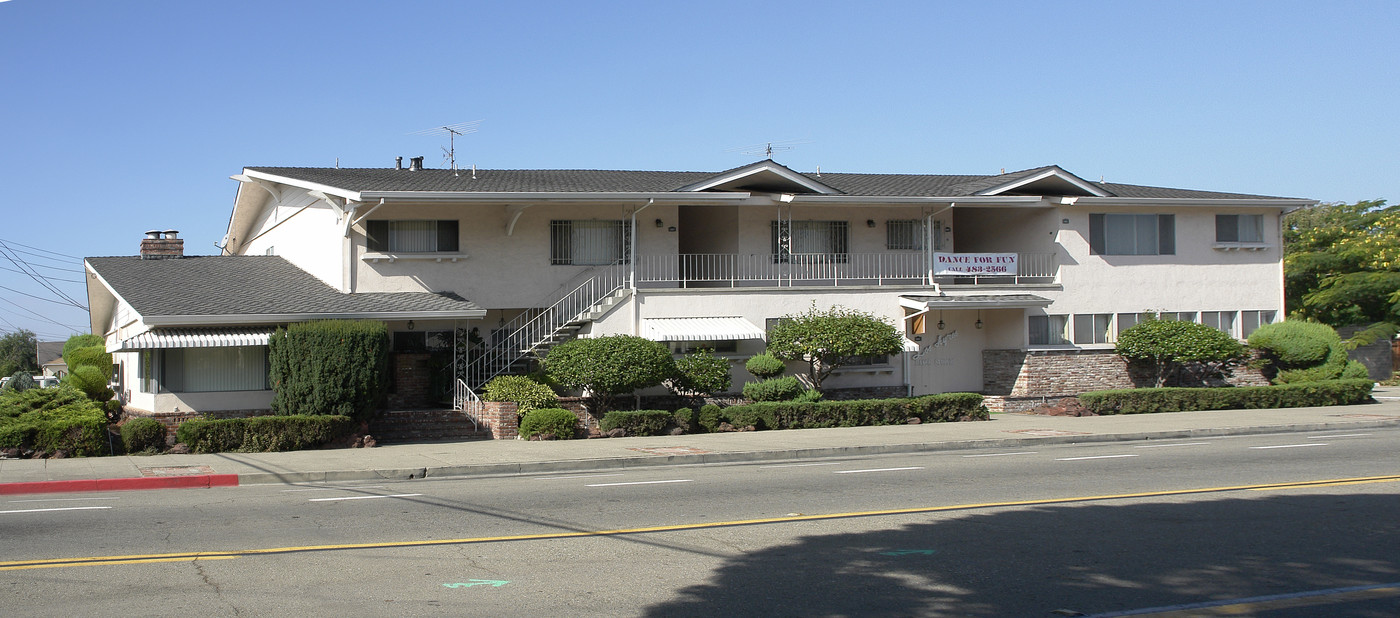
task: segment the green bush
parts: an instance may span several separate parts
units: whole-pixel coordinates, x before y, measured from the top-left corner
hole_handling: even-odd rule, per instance
[[[573,439],[578,431],[579,421],[577,416],[569,410],[558,408],[543,408],[533,410],[523,416],[520,422],[519,432],[522,437],[528,438],[538,435],[550,434],[556,439]]]
[[[746,383],[743,388],[743,394],[745,398],[755,402],[770,401],[789,401],[801,396],[805,390],[799,381],[793,376],[786,376],[782,377],[766,379],[761,381]]]
[[[115,395],[108,385],[108,379],[111,371],[104,371],[92,365],[80,365],[76,367],[70,367],[70,373],[62,380],[83,392],[89,399],[99,402],[104,402],[112,399]]]
[[[762,402],[727,408],[722,411],[733,425],[740,427],[752,425],[759,429],[793,429],[904,424],[913,416],[924,422],[942,422],[968,420],[985,420],[990,417],[982,402],[982,396],[974,393],[950,393],[909,398],[839,401],[795,402]]]
[[[674,421],[676,426],[687,432],[695,432],[698,428],[698,416],[695,411],[688,407],[684,407],[675,411],[674,416]]]
[[[107,439],[107,417],[103,408],[88,399],[79,390],[67,385],[56,388],[19,391],[9,390],[0,393],[0,447],[30,448],[52,452],[61,450],[72,456],[87,456],[108,454],[110,449]]]
[[[616,410],[607,412],[600,422],[600,430],[607,431],[620,428],[625,430],[628,436],[648,436],[661,435],[675,420],[674,414],[663,410],[651,410],[621,411]]]
[[[615,396],[629,393],[642,388],[659,385],[676,373],[674,361],[666,345],[639,337],[623,335],[569,340],[552,348],[542,362],[550,377],[569,389],[583,390],[589,393],[588,401],[589,411],[596,417],[601,417],[602,411],[609,409]]]
[[[318,447],[353,433],[358,426],[356,420],[343,415],[281,415],[211,420],[207,419],[190,420],[181,424],[176,435],[177,441],[186,444],[192,451],[200,453],[235,452],[266,452],[300,450]]]
[[[1274,373],[1273,382],[1277,384],[1291,384],[1348,378],[1365,378],[1365,367],[1348,359],[1347,351],[1340,337],[1332,327],[1324,324],[1294,320],[1263,325],[1249,336],[1248,343],[1262,353],[1266,374]]]
[[[772,354],[766,351],[749,358],[745,364],[745,369],[752,375],[762,380],[773,378],[780,376],[787,370],[784,362]]]
[[[1177,375],[1185,365],[1200,365],[1220,374],[1231,364],[1244,357],[1245,347],[1227,333],[1203,324],[1184,321],[1149,319],[1121,332],[1114,349],[1122,358],[1152,366],[1155,386],[1160,387]]]
[[[701,350],[675,360],[676,375],[667,380],[668,387],[677,394],[687,396],[695,396],[727,392],[731,385],[730,365],[727,359],[715,356],[707,350]]]
[[[79,367],[94,367],[106,376],[110,376],[112,372],[112,355],[105,351],[105,347],[101,345],[73,348],[66,351],[63,357],[70,373]]]
[[[279,328],[269,339],[269,382],[274,393],[272,408],[278,415],[344,415],[363,421],[378,411],[386,395],[389,340],[386,328],[382,322],[332,320],[290,324],[286,329]]]
[[[725,420],[723,410],[718,406],[711,404],[705,404],[699,411],[697,417],[697,422],[701,429],[707,432],[713,432],[717,431],[719,424]]]
[[[517,405],[517,411],[522,414],[534,409],[558,407],[558,398],[551,388],[526,376],[502,375],[494,378],[485,385],[483,399],[487,401],[512,402]]]
[[[1370,401],[1373,383],[1369,379],[1321,381],[1277,386],[1242,387],[1134,389],[1095,391],[1079,395],[1080,402],[1091,412],[1102,415],[1214,410],[1284,408],[1359,404]]]
[[[166,443],[166,430],[163,424],[153,418],[143,417],[133,418],[122,424],[120,431],[123,445],[126,452],[131,453],[158,451],[164,448]]]
[[[11,375],[9,380],[5,385],[4,390],[18,392],[29,390],[34,388],[38,385],[33,378],[28,372],[18,371]]]
[[[102,337],[92,334],[80,334],[71,336],[64,344],[61,355],[65,362],[70,368],[78,364],[77,359],[71,356],[73,350],[80,348],[100,347],[104,347],[104,341]],[[107,363],[110,364],[110,357]]]

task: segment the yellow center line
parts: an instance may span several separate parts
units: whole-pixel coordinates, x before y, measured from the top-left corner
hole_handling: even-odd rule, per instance
[[[591,531],[579,531],[450,539],[299,546],[221,551],[85,557],[12,561],[0,561],[0,571],[77,566],[222,559],[250,556],[300,552],[411,547],[613,536],[806,521],[943,512],[976,509],[1049,505],[1122,499],[1160,497],[1239,491],[1289,489],[1400,481],[1400,474],[1391,475],[1265,484],[1243,485],[1026,500],[993,502],[778,517]]]

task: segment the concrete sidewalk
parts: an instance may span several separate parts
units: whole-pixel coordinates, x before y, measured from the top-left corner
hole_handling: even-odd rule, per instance
[[[1357,406],[1197,412],[1074,418],[1010,414],[995,414],[991,421],[871,427],[751,432],[545,442],[513,441],[476,441],[390,445],[367,449],[339,449],[275,453],[133,456],[35,460],[0,460],[0,494],[277,483],[296,483],[550,473],[685,464],[795,460],[847,456],[988,448],[1023,449],[1037,445],[1313,431],[1327,431],[1400,426],[1400,387],[1378,387],[1374,394],[1378,403]]]

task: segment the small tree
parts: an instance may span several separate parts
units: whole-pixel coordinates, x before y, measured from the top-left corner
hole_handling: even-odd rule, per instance
[[[20,371],[34,373],[39,371],[37,357],[37,338],[34,332],[24,329],[0,336],[0,375],[10,375]]]
[[[731,385],[730,365],[728,360],[715,356],[708,350],[703,349],[687,355],[675,361],[676,374],[665,381],[668,388],[678,395],[693,397],[708,394],[727,392]]]
[[[820,389],[823,381],[836,369],[862,356],[886,356],[898,353],[903,349],[903,337],[897,329],[874,315],[838,306],[820,312],[814,304],[806,313],[784,317],[769,335],[768,351],[779,359],[805,361],[808,365],[807,374],[815,389]]]
[[[1209,326],[1192,322],[1149,319],[1121,332],[1116,345],[1116,352],[1125,359],[1151,365],[1155,387],[1160,387],[1178,374],[1184,365],[1194,363],[1202,364],[1217,373],[1223,372],[1228,365],[1243,358],[1245,349],[1243,345],[1224,332]]]
[[[543,362],[547,374],[564,387],[584,391],[587,397],[586,404],[590,413],[597,418],[611,406],[615,397],[643,388],[660,385],[664,380],[675,375],[675,365],[669,350],[662,344],[639,337],[624,335],[577,339],[564,342],[550,350]]]
[[[272,408],[276,414],[344,415],[363,420],[375,415],[383,401],[387,390],[389,340],[385,324],[373,321],[318,321],[292,324],[284,329],[280,328],[269,338],[269,382],[274,393]]]

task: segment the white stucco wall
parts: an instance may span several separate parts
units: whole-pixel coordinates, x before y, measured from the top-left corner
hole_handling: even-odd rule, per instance
[[[260,255],[271,254],[281,256],[336,289],[343,290],[343,237],[336,213],[324,202],[311,197],[305,191],[289,188],[282,193],[282,199],[267,205],[246,239],[242,240],[242,255]]]

